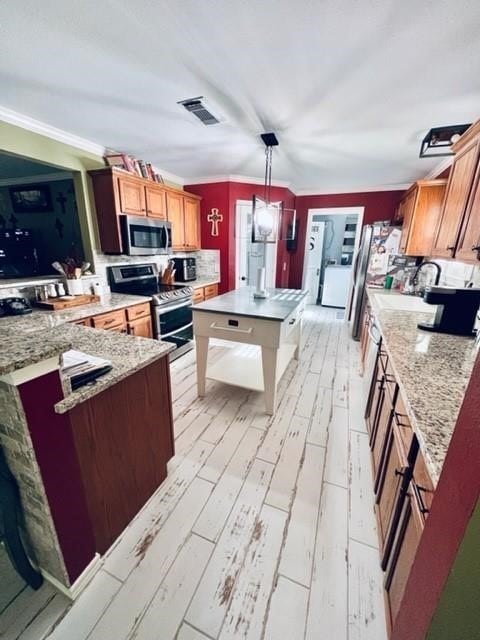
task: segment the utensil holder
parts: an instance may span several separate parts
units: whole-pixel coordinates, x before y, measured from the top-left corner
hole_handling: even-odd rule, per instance
[[[82,280],[78,278],[79,279],[67,279],[66,281],[67,291],[69,295],[82,295],[83,293],[83,285]]]

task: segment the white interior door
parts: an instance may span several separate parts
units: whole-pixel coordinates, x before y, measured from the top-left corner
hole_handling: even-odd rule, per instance
[[[325,223],[314,219],[320,216],[309,213],[306,238],[302,288],[308,289],[307,304],[316,304],[318,299],[323,249]]]
[[[252,243],[251,239],[252,231],[252,206],[251,202],[245,201],[237,201],[236,208],[236,288],[256,285],[257,269],[263,266],[264,252],[266,246],[266,286],[270,288],[275,288],[276,264],[276,260],[277,248],[276,243],[268,243],[265,245],[261,243]]]

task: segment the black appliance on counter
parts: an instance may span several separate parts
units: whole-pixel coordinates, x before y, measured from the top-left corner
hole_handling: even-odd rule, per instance
[[[173,343],[177,348],[169,354],[171,361],[193,348],[192,287],[181,285],[167,285],[159,283],[158,271],[156,264],[141,264],[137,265],[127,265],[107,268],[109,283],[112,291],[120,293],[151,296],[154,333],[157,339]]]
[[[5,316],[23,315],[28,314],[32,312],[32,308],[29,302],[26,298],[22,297],[9,297],[0,299],[0,317]]]
[[[0,278],[11,278],[30,277],[38,274],[39,270],[37,252],[34,243],[32,231],[27,229],[0,230]]]
[[[480,288],[459,288],[436,286],[429,286],[425,288],[424,302],[434,305],[438,305],[433,322],[434,323],[419,323],[418,327],[424,330],[443,333],[466,336],[475,336],[474,327],[480,302]]]
[[[123,254],[142,256],[151,255],[166,254],[170,253],[172,245],[171,234],[171,223],[150,217],[134,215],[120,215],[120,221],[122,237]]]
[[[175,271],[175,280],[179,282],[185,282],[192,281],[196,279],[196,259],[192,257],[177,257],[173,259]]]

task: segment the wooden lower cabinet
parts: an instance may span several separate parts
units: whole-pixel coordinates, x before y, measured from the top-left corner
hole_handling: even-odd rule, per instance
[[[214,297],[218,296],[218,284],[214,284],[212,285],[208,285],[204,287],[199,287],[195,288],[192,299],[192,303],[194,304],[205,301]]]
[[[211,298],[216,297],[218,294],[218,286],[219,285],[215,284],[204,287],[204,299],[207,300]]]
[[[81,471],[81,476],[96,542],[96,549],[100,554],[104,554],[167,476],[167,461],[174,455],[173,424],[171,410],[171,394],[168,358],[162,358],[72,409],[69,413],[72,431]]]
[[[126,320],[125,313],[124,309],[120,309],[114,311],[92,317],[92,326],[97,329],[106,329],[108,330],[113,328],[116,330],[126,329]]]
[[[386,591],[390,628],[392,627],[398,612],[416,552],[423,530],[424,524],[423,517],[416,503],[412,487],[414,483],[410,483],[409,488],[406,493],[398,524],[396,529],[392,552],[386,571],[384,586]]]
[[[380,553],[379,561],[385,573],[384,585],[387,610],[387,625],[391,631],[400,606],[417,549],[434,495],[433,487],[416,437],[414,433],[389,359],[384,348],[380,344],[373,373],[366,413],[366,420],[370,443],[375,495],[375,510],[377,519]]]
[[[133,306],[82,319],[74,322],[74,324],[82,325],[115,332],[126,333],[140,337],[153,338],[153,330],[149,303],[142,303]]]
[[[193,290],[192,303],[194,304],[205,301],[204,300],[204,288],[202,287]]]
[[[146,317],[140,318],[129,322],[127,326],[129,335],[134,335],[138,337],[153,338],[152,322],[150,316]]]

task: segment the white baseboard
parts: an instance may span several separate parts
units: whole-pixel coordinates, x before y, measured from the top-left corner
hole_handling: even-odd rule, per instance
[[[41,570],[43,577],[56,589],[65,595],[71,600],[75,600],[90,582],[101,567],[103,563],[101,555],[97,553],[92,560],[82,573],[70,587],[63,584],[56,578],[50,575],[47,571]]]

